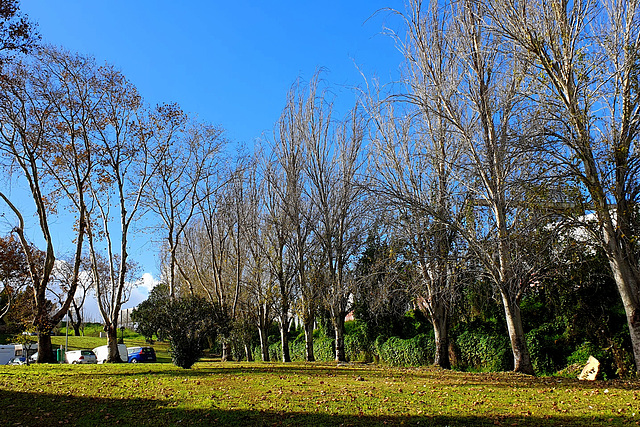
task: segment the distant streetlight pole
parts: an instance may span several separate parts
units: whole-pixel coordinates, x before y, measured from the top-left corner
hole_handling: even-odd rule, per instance
[[[120,322],[121,328],[120,326],[121,334],[121,343],[124,344],[124,333],[125,327],[123,321],[123,313],[121,309],[120,314]]]
[[[65,349],[65,353],[67,352],[68,346],[68,330],[69,318],[68,311],[67,309],[66,316],[66,329],[65,327],[66,332]]]

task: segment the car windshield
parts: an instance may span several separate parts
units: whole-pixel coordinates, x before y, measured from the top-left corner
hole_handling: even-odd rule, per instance
[[[144,348],[143,347],[142,352],[145,353],[149,354],[154,353],[154,352],[153,348]]]
[[[82,356],[83,355],[92,356],[94,355],[93,351],[89,350],[85,350],[81,351]]]

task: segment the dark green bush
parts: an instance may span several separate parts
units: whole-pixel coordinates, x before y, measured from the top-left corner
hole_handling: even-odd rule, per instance
[[[568,365],[575,364],[586,364],[586,363],[590,355],[597,359],[601,359],[603,353],[601,349],[597,348],[593,343],[587,341],[579,345],[572,354],[568,356],[567,361]]]
[[[367,326],[364,322],[357,320],[345,322],[345,351],[348,362],[349,361],[369,362],[373,361],[373,342],[370,341],[367,334]]]
[[[526,340],[533,367],[536,373],[540,375],[542,374],[549,375],[554,373],[565,366],[566,354],[566,346],[561,338],[565,328],[560,322],[553,322],[543,324],[537,328],[530,331],[526,334]]]
[[[281,343],[282,342],[278,341],[268,346],[270,347],[269,348],[269,353],[270,361],[275,361],[273,362],[282,361],[282,354]]]
[[[165,306],[166,310],[161,316],[162,320],[161,329],[168,339],[170,346],[170,352],[172,360],[175,365],[186,369],[191,367],[202,356],[205,345],[210,337],[216,333],[216,325],[214,321],[219,316],[215,306],[203,298],[195,297],[186,297],[168,301]]]
[[[419,366],[433,363],[433,357],[435,350],[435,342],[433,336],[425,334],[421,334],[409,339],[403,339],[396,337],[392,337],[385,341],[381,340],[376,340],[376,352],[379,356],[381,361],[393,366]]]
[[[318,338],[314,338],[314,356],[317,361],[331,361],[335,360],[334,341],[333,339],[326,337],[320,337]]]
[[[460,359],[458,368],[463,370],[486,371],[505,371],[513,369],[512,353],[509,340],[506,334],[498,334],[490,330],[479,328],[465,330],[457,336],[455,341],[460,352]]]

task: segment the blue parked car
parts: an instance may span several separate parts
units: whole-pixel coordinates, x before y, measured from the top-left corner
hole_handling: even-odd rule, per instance
[[[128,355],[128,363],[151,362],[156,362],[156,357],[155,350],[151,347],[130,347],[127,349]]]

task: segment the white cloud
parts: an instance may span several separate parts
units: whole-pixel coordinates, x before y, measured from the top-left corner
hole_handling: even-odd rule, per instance
[[[139,279],[138,286],[139,288],[143,288],[145,289],[147,293],[153,289],[159,282],[159,280],[155,279],[151,273],[144,273],[140,280]]]
[[[132,288],[130,298],[122,307],[122,309],[134,308],[148,298],[149,293],[160,281],[156,280],[151,273],[144,273],[138,282]],[[87,321],[102,322],[102,320],[95,297],[95,294],[92,290],[85,301],[84,310],[84,315]]]

